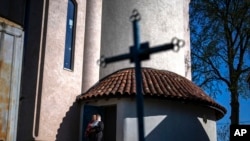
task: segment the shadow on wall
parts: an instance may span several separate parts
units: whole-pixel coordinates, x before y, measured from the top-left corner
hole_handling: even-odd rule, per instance
[[[200,122],[197,118],[193,117],[189,116],[191,117],[180,118],[180,116],[178,115],[170,115],[163,119],[146,137],[146,141],[165,141],[166,139],[176,141],[209,141],[209,138],[206,132],[202,126]]]
[[[80,105],[76,102],[74,102],[72,106],[71,106],[69,110],[66,114],[66,115],[63,119],[62,123],[61,123],[57,133],[56,140],[57,141],[75,141],[79,140],[79,134],[80,116]]]

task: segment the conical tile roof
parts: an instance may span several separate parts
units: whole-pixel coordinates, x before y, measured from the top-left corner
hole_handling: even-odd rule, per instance
[[[207,106],[215,110],[217,115],[218,119],[224,116],[226,112],[225,108],[218,104],[211,98],[202,90],[192,82],[184,77],[172,72],[164,70],[160,70],[149,68],[141,68],[142,76],[142,85],[143,89],[142,94],[143,92],[144,97],[157,98],[185,102],[190,102],[195,104],[199,104],[203,106]],[[126,97],[135,96],[136,94],[135,72],[134,68],[127,68],[115,72],[111,74],[100,80],[97,84],[92,87],[86,92],[78,96],[77,100],[85,100],[105,98],[120,97]]]

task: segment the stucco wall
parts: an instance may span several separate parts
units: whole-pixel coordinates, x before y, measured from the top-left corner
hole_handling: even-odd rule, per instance
[[[84,92],[86,91],[99,80],[99,66],[97,65],[97,61],[100,57],[101,43],[101,32],[102,6],[102,0],[87,0],[86,3],[86,20],[84,46],[84,53],[83,68],[83,72],[84,76],[82,80],[82,85],[83,83],[82,90]]]
[[[172,51],[164,52],[159,53],[152,55],[150,60],[143,62],[142,66],[155,68],[159,69],[163,69],[175,72],[190,79],[190,69],[186,70],[185,63],[186,58],[190,53],[189,37],[188,22],[188,9],[189,1],[181,0],[170,1],[164,0],[159,0],[155,1],[149,0],[125,0],[127,1],[119,0],[103,0],[102,26],[101,51],[101,55],[105,55],[107,57],[129,52],[129,48],[133,43],[133,36],[132,25],[129,19],[132,13],[132,9],[137,9],[141,15],[140,28],[141,42],[149,41],[151,47],[167,43],[170,43],[172,38],[175,37],[185,40],[186,45],[177,53]],[[119,62],[108,65],[106,68],[100,68],[100,77],[103,77],[119,69],[132,66],[135,64],[130,64],[128,60],[127,61]]]
[[[181,141],[185,140],[200,141],[216,141],[217,137],[216,132],[216,126],[215,115],[214,111],[206,107],[200,105],[183,103],[157,99],[150,99],[148,98],[144,100],[144,117],[145,137],[146,141],[164,141],[168,140]],[[90,101],[86,104],[89,105],[100,107],[112,105],[116,105],[117,109],[116,118],[116,141],[134,141],[138,140],[137,116],[135,98],[114,98],[112,99],[107,99]],[[84,119],[84,109],[81,110],[82,119]],[[81,121],[81,128],[82,134],[84,130],[82,127],[83,123]],[[105,126],[109,126],[108,121]],[[81,105],[84,107],[85,102]]]
[[[44,59],[44,66],[42,66],[41,77],[38,83],[42,83],[39,86],[41,90],[36,95],[41,97],[41,102],[36,105],[39,113],[34,113],[40,117],[36,119],[35,123],[37,123],[34,127],[38,128],[35,137],[36,140],[55,140],[56,138],[57,132],[60,127],[67,112],[69,111],[75,100],[76,96],[80,94],[82,89],[82,69],[84,37],[85,13],[85,0],[76,0],[77,4],[77,17],[75,41],[74,58],[73,65],[74,67],[72,71],[64,69],[63,66],[64,57],[65,41],[66,20],[67,14],[67,7],[68,1],[54,0],[52,1],[47,1],[49,6],[48,11],[48,17],[46,25],[46,37]],[[78,132],[74,135],[77,136]]]
[[[145,137],[146,141],[161,141],[170,140],[181,141],[185,140],[200,141],[216,141],[216,127],[215,116],[213,111],[207,108],[201,107],[198,105],[194,105],[184,104],[176,102],[176,103],[170,101],[158,100],[150,100],[146,99],[145,102],[144,116],[145,130]],[[124,120],[120,121],[117,121],[117,125],[124,125],[123,129],[120,129],[123,134],[116,138],[125,141],[138,140],[137,132],[137,126],[136,111],[135,102],[131,100],[123,100],[118,108],[117,112],[118,111],[122,112],[123,117],[120,117]]]

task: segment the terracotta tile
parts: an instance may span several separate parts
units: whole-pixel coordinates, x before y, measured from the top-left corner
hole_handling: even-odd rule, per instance
[[[159,70],[150,68],[142,68],[142,75],[143,95],[149,97],[155,98],[159,97],[163,97],[167,100],[179,100],[189,102],[193,102],[207,106],[211,106],[220,109],[217,111],[223,112],[222,115],[226,113],[225,108],[218,104],[206,94],[197,86],[192,82],[184,77],[181,76],[175,73],[163,70]],[[113,97],[120,97],[121,95],[128,96],[135,96],[136,92],[135,73],[134,68],[126,68],[128,69],[123,69],[115,72],[111,74],[100,80],[97,84],[90,88],[87,92],[82,94],[78,96],[78,100],[86,100],[100,98],[104,98],[112,96]]]

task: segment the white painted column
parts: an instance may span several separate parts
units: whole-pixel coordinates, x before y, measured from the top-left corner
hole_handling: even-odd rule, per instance
[[[9,21],[4,19],[0,19],[0,134],[0,140],[16,141],[18,113],[20,89],[22,61],[23,53],[23,32],[20,27]]]
[[[101,28],[102,8],[102,0],[87,0],[86,9],[86,19],[85,38],[84,51],[83,70],[82,93],[83,92],[84,92],[88,89],[99,80],[99,66],[97,65],[97,61],[100,57],[100,52],[101,32]]]

